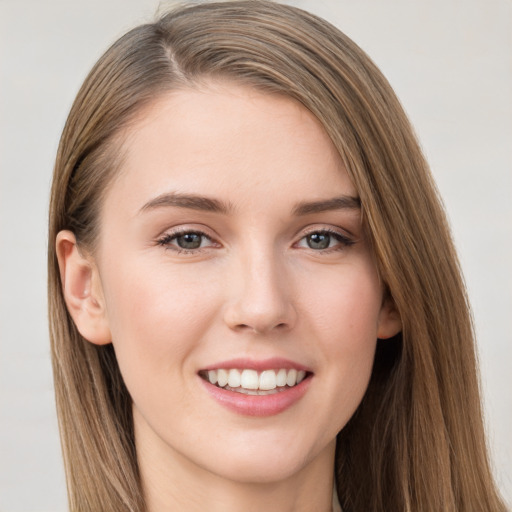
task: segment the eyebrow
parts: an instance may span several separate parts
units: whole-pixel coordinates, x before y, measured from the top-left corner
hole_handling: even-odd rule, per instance
[[[342,196],[329,199],[311,202],[302,202],[296,205],[293,210],[293,214],[297,216],[302,216],[315,213],[319,213],[327,211],[338,210],[359,210],[361,207],[361,202],[358,197],[348,196]]]
[[[220,200],[203,196],[173,192],[169,193],[164,193],[149,201],[141,208],[140,212],[157,209],[163,207],[175,207],[225,214],[230,212],[234,209],[231,205]]]
[[[224,214],[228,214],[234,211],[233,206],[229,203],[213,198],[191,194],[184,194],[176,192],[171,192],[162,194],[144,204],[140,211],[143,212],[164,207],[175,207]],[[292,210],[292,214],[296,216],[301,216],[335,210],[358,210],[362,207],[360,199],[356,197],[343,195],[338,197],[323,200],[307,202],[301,202],[295,205]]]

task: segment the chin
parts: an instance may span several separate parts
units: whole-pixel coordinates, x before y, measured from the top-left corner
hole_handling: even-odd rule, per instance
[[[239,443],[227,451],[220,457],[210,459],[206,467],[207,470],[232,481],[242,483],[267,484],[285,481],[317,463],[325,463],[327,458],[329,464],[334,464],[335,439],[324,447],[314,446],[307,448],[307,443],[294,436],[293,440],[288,435],[286,440],[275,440],[271,442],[255,439],[251,442]],[[213,466],[210,461],[215,460],[223,462]]]
[[[229,460],[224,459],[222,465],[214,468],[209,468],[209,470],[226,479],[235,482],[249,484],[269,484],[281,482],[300,472],[306,464],[306,461],[294,460],[286,459],[280,455],[278,456],[259,457],[256,459],[248,459],[239,457]]]

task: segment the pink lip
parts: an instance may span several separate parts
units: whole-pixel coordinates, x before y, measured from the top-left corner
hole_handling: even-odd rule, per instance
[[[259,372],[272,369],[292,369],[303,370],[311,373],[311,369],[301,364],[285,359],[275,357],[277,358],[270,358],[263,360],[256,360],[241,358],[234,359],[218,362],[202,369],[204,371],[222,369],[251,369]]]
[[[306,393],[312,379],[310,375],[299,384],[293,387],[283,391],[269,395],[247,395],[218,387],[201,378],[200,379],[208,393],[219,403],[232,411],[242,415],[262,417],[276,415],[286,410],[296,403]]]
[[[265,417],[279,414],[292,406],[302,398],[307,391],[312,380],[313,375],[309,373],[304,380],[295,386],[279,392],[267,395],[248,395],[217,387],[202,377],[198,376],[205,389],[213,399],[226,408],[236,413],[247,416]],[[224,368],[229,369],[238,368],[259,370],[283,368],[310,371],[304,366],[281,359],[270,359],[263,361],[251,361],[238,359],[218,363],[203,370]]]

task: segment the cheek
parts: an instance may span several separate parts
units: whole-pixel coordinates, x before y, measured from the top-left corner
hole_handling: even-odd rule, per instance
[[[190,395],[191,376],[195,376],[193,355],[204,339],[204,335],[216,314],[217,288],[211,281],[205,283],[204,276],[186,269],[148,263],[139,259],[121,258],[118,264],[106,269],[105,295],[114,348],[121,373],[134,403],[143,416],[167,424],[166,411],[180,409],[184,417],[193,415],[193,403],[185,398]]]
[[[119,265],[112,265],[105,273],[109,278],[105,288],[105,296],[113,342],[120,365],[128,369],[135,367],[141,372],[145,369],[154,372],[168,372],[171,367],[184,360],[197,344],[215,312],[216,304],[215,295],[216,286],[212,283],[206,283],[197,273],[150,263],[135,258],[131,260],[125,257]]]
[[[323,339],[334,349],[343,347],[347,350],[359,351],[367,340],[376,340],[377,336],[379,317],[382,301],[382,291],[377,272],[370,262],[357,265],[348,265],[341,269],[335,269],[327,274],[304,280],[299,294],[301,298],[301,308],[315,326],[315,330],[321,334]]]
[[[304,289],[305,300],[304,304],[310,323],[311,334],[309,338],[317,356],[317,367],[322,370],[323,396],[329,397],[330,405],[326,408],[327,414],[333,414],[335,431],[340,431],[358,407],[367,388],[371,374],[377,340],[378,322],[382,299],[382,293],[377,273],[370,264],[365,266],[347,268],[345,272],[332,273],[320,294],[319,287],[314,288],[310,286]],[[306,289],[311,291],[306,296]],[[317,293],[311,294],[313,288]]]

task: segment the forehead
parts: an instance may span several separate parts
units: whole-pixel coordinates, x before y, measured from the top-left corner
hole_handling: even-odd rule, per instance
[[[233,204],[253,202],[267,203],[279,195],[282,200],[299,201],[304,199],[317,200],[332,196],[335,190],[348,195],[357,196],[339,155],[318,119],[298,102],[282,95],[266,94],[247,87],[223,83],[197,89],[189,89],[173,91],[157,99],[141,112],[126,134],[123,146],[123,160],[120,174],[109,195],[131,199],[141,207],[148,199],[168,191],[213,195]]]

